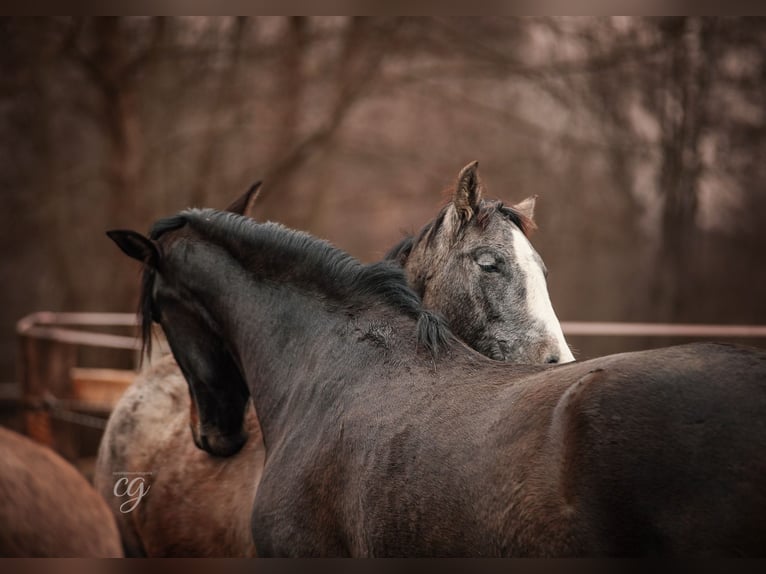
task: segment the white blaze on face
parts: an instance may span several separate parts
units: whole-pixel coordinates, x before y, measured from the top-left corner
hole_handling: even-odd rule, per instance
[[[543,326],[545,338],[550,339],[554,346],[550,352],[558,354],[560,363],[570,362],[575,360],[565,340],[561,327],[550,300],[545,276],[537,255],[526,237],[519,229],[514,227],[513,232],[513,241],[514,251],[518,262],[525,271],[527,311],[532,318]]]

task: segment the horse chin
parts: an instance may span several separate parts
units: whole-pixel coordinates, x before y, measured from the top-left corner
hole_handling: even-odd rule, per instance
[[[229,457],[239,452],[247,441],[248,437],[247,433],[243,431],[230,435],[224,435],[216,432],[201,434],[193,429],[192,433],[195,446],[211,455],[219,457]]]

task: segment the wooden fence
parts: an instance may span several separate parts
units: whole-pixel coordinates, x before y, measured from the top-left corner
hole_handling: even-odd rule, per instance
[[[109,413],[124,390],[133,381],[140,346],[135,315],[111,313],[62,313],[38,312],[23,318],[17,324],[23,429],[27,435],[53,448],[69,460],[92,456]],[[133,369],[85,368],[79,365],[80,351],[83,347],[110,349],[116,349],[128,354],[128,363],[133,365]],[[128,331],[128,335],[97,331],[117,330]]]

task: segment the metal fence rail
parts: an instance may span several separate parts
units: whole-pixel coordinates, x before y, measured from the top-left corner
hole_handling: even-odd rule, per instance
[[[641,323],[623,322],[579,322],[565,321],[560,324],[565,335],[600,336],[644,336],[675,337],[726,338],[766,338],[766,325],[736,325],[700,324]]]

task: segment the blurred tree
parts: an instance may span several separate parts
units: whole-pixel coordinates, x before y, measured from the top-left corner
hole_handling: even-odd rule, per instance
[[[100,17],[91,19],[73,18],[64,41],[63,53],[79,67],[84,77],[98,94],[101,100],[96,123],[104,128],[110,145],[106,165],[109,199],[108,213],[112,216],[121,216],[132,211],[141,217],[142,205],[134,203],[142,160],[141,122],[136,109],[136,83],[148,67],[156,61],[165,37],[166,25],[164,17],[153,17],[148,31],[142,23],[117,17]]]
[[[242,91],[241,82],[243,45],[247,42],[248,36],[252,31],[252,20],[248,17],[235,17],[229,24],[222,40],[221,53],[221,60],[216,69],[217,85],[214,89],[207,113],[207,127],[204,134],[205,141],[201,155],[196,167],[197,174],[188,200],[191,205],[209,205],[208,196],[213,183],[212,177],[225,151],[231,149],[227,142],[226,134],[241,127]],[[220,121],[221,110],[227,110],[229,121]]]
[[[563,319],[766,322],[762,253],[766,240],[763,154],[766,150],[766,22],[751,18],[423,18],[275,17],[101,18],[0,19],[0,135],[5,147],[0,162],[2,284],[13,285],[0,312],[0,378],[11,378],[14,351],[13,322],[32,310],[131,310],[137,291],[136,268],[126,264],[102,234],[108,227],[146,228],[154,219],[191,204],[221,207],[259,178],[266,181],[258,215],[317,233],[364,259],[378,258],[406,230],[415,230],[435,213],[459,168],[479,158],[488,195],[510,202],[537,193],[540,231],[534,239],[550,270],[554,305]],[[621,341],[578,342],[586,356],[620,349]]]
[[[669,57],[658,71],[661,75],[656,82],[648,86],[653,109],[657,110],[660,129],[661,166],[659,172],[658,188],[663,198],[655,299],[657,316],[671,320],[683,317],[683,306],[688,294],[688,287],[697,227],[699,183],[703,167],[700,148],[701,138],[708,125],[708,97],[714,59],[715,21],[694,18],[672,18],[655,21],[662,41],[670,46]]]

